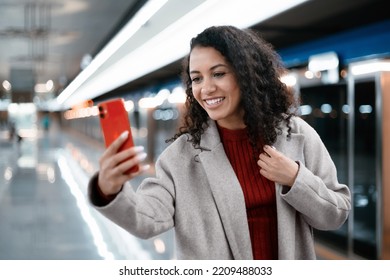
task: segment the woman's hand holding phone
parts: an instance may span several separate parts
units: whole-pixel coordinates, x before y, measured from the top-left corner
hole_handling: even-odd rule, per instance
[[[143,151],[143,147],[135,146],[131,132],[131,127],[128,113],[125,107],[125,102],[123,98],[115,98],[110,100],[104,101],[98,104],[100,122],[105,142],[106,150],[100,159],[100,170],[98,180],[98,184],[103,195],[109,196],[117,194],[121,189],[124,183],[147,169],[147,165],[141,167],[140,163],[147,157]]]
[[[100,189],[104,195],[108,196],[117,194],[121,189],[125,182],[137,176],[149,168],[149,165],[141,165],[141,163],[146,157],[143,146],[134,146],[125,150],[119,151],[120,148],[129,136],[129,132],[125,131],[114,141],[107,148],[99,160],[100,169],[99,173],[98,182]],[[138,171],[130,173],[127,171],[138,164],[139,167]]]

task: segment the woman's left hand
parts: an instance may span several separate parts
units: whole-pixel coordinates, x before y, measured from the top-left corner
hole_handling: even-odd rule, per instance
[[[260,168],[260,172],[263,176],[272,181],[283,185],[291,187],[294,183],[299,169],[298,163],[287,157],[282,153],[276,150],[275,148],[265,144],[264,148],[264,152],[260,154],[259,159],[257,163]]]

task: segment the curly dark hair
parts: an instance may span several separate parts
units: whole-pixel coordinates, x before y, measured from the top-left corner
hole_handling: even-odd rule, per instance
[[[241,29],[231,26],[214,26],[206,29],[190,41],[190,53],[183,61],[182,81],[186,89],[186,113],[184,117],[184,126],[180,127],[179,132],[170,140],[173,141],[183,134],[190,134],[189,140],[196,148],[200,148],[200,141],[209,119],[207,112],[202,108],[193,96],[191,79],[189,72],[189,60],[192,50],[196,47],[211,47],[220,52],[231,66],[235,74],[241,93],[241,100],[244,111],[244,122],[247,128],[251,145],[258,151],[260,142],[271,145],[276,141],[277,135],[281,130],[280,123],[284,121],[289,128],[289,136],[290,134],[289,120],[294,113],[292,109],[298,102],[294,97],[293,93],[280,79],[281,75],[286,71],[278,54],[274,50],[272,45],[267,42],[257,33],[253,30],[247,29]]]

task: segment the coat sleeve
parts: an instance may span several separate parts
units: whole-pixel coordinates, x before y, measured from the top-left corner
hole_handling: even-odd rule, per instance
[[[300,167],[294,184],[288,191],[286,187],[281,188],[285,191],[281,195],[284,200],[301,213],[308,224],[317,229],[322,230],[333,230],[341,227],[348,217],[351,206],[351,195],[348,187],[344,184],[338,182],[336,167],[320,137],[315,130],[302,120],[301,126],[304,141],[303,150],[304,161],[299,162]]]
[[[156,178],[145,178],[136,191],[133,188],[129,183],[126,183],[122,189],[112,201],[105,203],[99,197],[97,189],[97,174],[91,178],[88,188],[88,197],[91,204],[103,215],[135,236],[145,239],[155,236],[172,228],[174,224],[174,189],[173,180],[170,179],[169,173],[159,161],[156,164]]]

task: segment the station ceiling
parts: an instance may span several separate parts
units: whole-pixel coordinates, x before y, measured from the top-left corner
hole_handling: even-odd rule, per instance
[[[266,40],[273,44],[276,50],[290,47],[299,44],[324,37],[333,35],[350,29],[357,28],[385,20],[390,19],[390,15],[385,8],[385,1],[381,0],[312,0],[294,8],[272,17],[251,27],[258,30]],[[174,62],[167,66],[129,83],[121,88],[124,91],[137,89],[141,86],[145,86],[149,84],[158,83],[160,80],[168,77],[177,76],[181,68],[181,60]],[[245,0],[241,1],[245,4]]]
[[[140,9],[148,0],[117,0],[113,1],[101,0],[0,0],[0,82],[7,79],[16,88],[25,86],[30,80],[26,76],[31,75],[30,79],[35,83],[45,83],[49,80],[53,80],[55,89],[51,97],[56,97],[60,91],[66,87],[115,35]],[[384,0],[310,0],[293,8],[251,26],[261,32],[264,38],[273,44],[276,49],[280,49],[379,21],[390,18]],[[118,87],[115,91],[131,91],[178,75],[180,71],[180,60],[176,60],[154,71]],[[170,8],[166,8],[161,16],[164,20],[159,24],[167,24],[201,4],[206,0],[188,0],[184,1],[170,0],[165,5]],[[142,32],[147,37],[154,33],[150,29],[156,28],[146,23]],[[273,1],[264,1],[264,5],[273,5]],[[245,5],[246,0],[241,0],[240,4]]]

